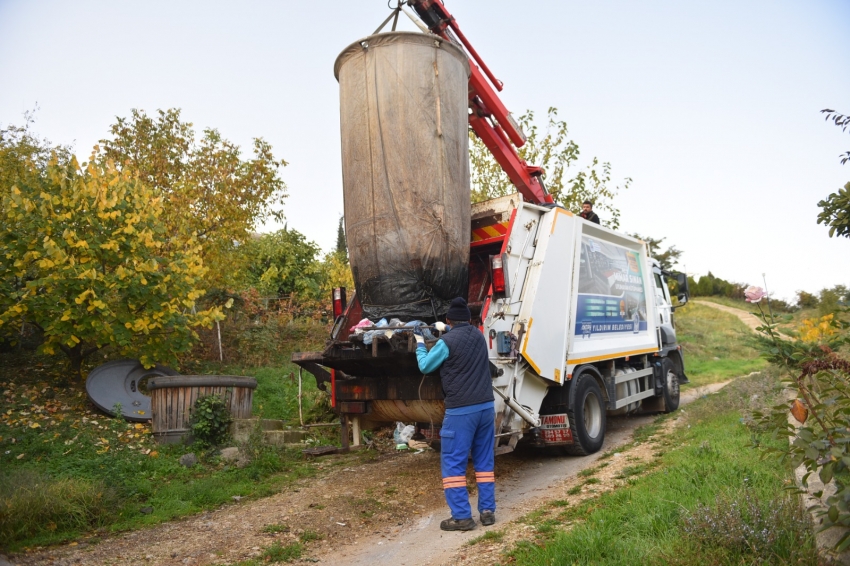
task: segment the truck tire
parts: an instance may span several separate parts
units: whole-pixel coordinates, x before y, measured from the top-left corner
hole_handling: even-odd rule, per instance
[[[678,409],[680,401],[679,372],[678,366],[670,357],[664,357],[661,362],[661,368],[664,381],[663,386],[664,412],[670,413]]]
[[[564,448],[568,454],[584,456],[597,452],[603,445],[606,428],[606,409],[605,402],[598,384],[592,375],[588,372],[582,372],[571,385],[575,388],[568,413],[574,444]]]

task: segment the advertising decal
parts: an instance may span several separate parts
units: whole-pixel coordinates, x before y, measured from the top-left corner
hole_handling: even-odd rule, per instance
[[[640,256],[638,252],[588,236],[582,235],[575,335],[587,339],[600,335],[646,332],[647,326],[646,297]]]

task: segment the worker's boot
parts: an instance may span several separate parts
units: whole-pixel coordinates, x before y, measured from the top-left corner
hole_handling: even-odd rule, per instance
[[[485,510],[480,513],[480,521],[483,526],[490,526],[496,523],[495,513],[493,511]]]
[[[450,518],[441,522],[440,526],[441,530],[448,531],[469,531],[475,529],[476,525],[475,520],[471,518],[456,520],[458,519]]]

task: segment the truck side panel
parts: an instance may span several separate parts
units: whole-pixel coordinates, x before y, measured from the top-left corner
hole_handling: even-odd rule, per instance
[[[567,362],[567,372],[571,374],[576,365],[614,358],[652,353],[659,351],[652,272],[649,268],[646,247],[643,242],[591,223],[575,220],[575,257],[573,277],[573,291]]]

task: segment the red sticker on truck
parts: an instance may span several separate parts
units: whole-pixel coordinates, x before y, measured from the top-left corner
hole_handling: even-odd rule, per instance
[[[542,415],[540,430],[542,440],[546,443],[556,443],[560,444],[573,443],[573,438],[569,423],[568,414],[555,414],[553,415]]]

